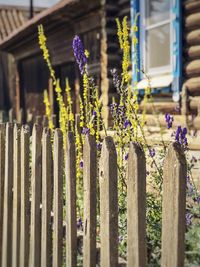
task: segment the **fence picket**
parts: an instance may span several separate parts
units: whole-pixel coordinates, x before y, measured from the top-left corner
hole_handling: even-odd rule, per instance
[[[13,124],[11,123],[7,123],[6,126],[6,131],[5,152],[5,170],[4,191],[4,199],[3,220],[3,234],[2,239],[3,237],[2,246],[2,266],[5,267],[10,267],[12,264],[12,213],[13,203],[12,198],[13,176]]]
[[[41,137],[42,133],[41,128],[39,125],[35,124],[33,128],[32,137],[32,168],[31,187],[31,214],[30,237],[30,251],[29,266],[32,267],[40,267],[40,255],[41,229],[40,211],[41,195],[41,168],[42,158],[41,141]]]
[[[164,167],[163,184],[163,193],[162,216],[162,252],[161,267],[177,267],[184,266],[184,245],[185,225],[186,217],[185,219],[186,205],[186,188],[187,166],[185,157],[183,152],[179,144],[175,143],[169,146],[167,155],[165,159]]]
[[[13,198],[13,220],[12,241],[12,267],[18,267],[19,265],[19,259],[20,239],[20,218],[21,198],[21,168],[20,161],[21,157],[20,154],[21,150],[20,143],[20,131],[21,131],[20,127],[16,124],[15,123],[13,137],[14,137],[13,146]]]
[[[77,238],[76,217],[76,160],[75,143],[74,134],[70,132],[69,132],[67,136],[67,140],[66,161],[65,169],[66,185],[66,266],[72,267],[76,267],[77,261]]]
[[[51,220],[52,198],[52,152],[51,137],[50,132],[51,131],[46,128],[45,127],[43,131],[42,142],[42,217],[41,244],[41,266],[43,267],[47,267],[51,266],[52,246],[52,239]]]
[[[86,137],[83,149],[83,159],[84,165],[83,172],[84,194],[84,221],[83,225],[84,225],[83,248],[83,267],[89,267],[96,266],[96,178],[97,174],[96,165],[96,144],[94,136],[86,136]]]
[[[24,267],[28,266],[29,254],[29,239],[30,235],[29,233],[30,215],[30,206],[29,179],[30,172],[29,171],[29,158],[30,148],[29,150],[30,129],[27,125],[23,125],[21,131],[21,218],[20,239],[20,267]]]
[[[146,166],[145,157],[144,153],[138,144],[132,142],[130,145],[128,160],[127,191],[127,267],[142,267],[147,266],[147,262],[146,231]]]
[[[100,228],[101,250],[101,266],[108,267],[114,267],[118,266],[118,204],[117,206],[118,201],[117,178],[117,158],[115,146],[112,137],[106,137],[103,142],[100,163],[100,224]]]
[[[2,257],[2,239],[3,231],[2,233],[3,227],[3,213],[4,195],[4,187],[5,169],[5,124],[1,123],[3,124],[0,124],[0,265],[1,267]]]
[[[53,237],[53,267],[61,267],[62,265],[63,241],[62,243],[63,231],[63,189],[62,191],[63,185],[63,142],[62,133],[60,129],[56,129],[55,131],[54,138],[54,151],[53,155],[54,159],[54,191],[53,208],[54,216]]]

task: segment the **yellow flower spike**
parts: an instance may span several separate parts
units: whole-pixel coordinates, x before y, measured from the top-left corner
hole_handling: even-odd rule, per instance
[[[48,119],[48,121],[49,129],[53,131],[54,129],[54,127],[52,118],[51,114],[52,116],[51,112],[52,113],[51,111],[49,99],[47,90],[44,90],[44,99],[45,109],[45,113]]]
[[[46,62],[49,69],[50,74],[53,81],[54,86],[56,83],[55,71],[54,70],[51,63],[48,49],[46,43],[46,37],[44,33],[44,30],[43,25],[39,25],[38,28],[38,38],[40,49],[41,49],[43,53],[43,57]]]
[[[88,50],[85,50],[85,54],[86,58],[89,58],[90,54]]]

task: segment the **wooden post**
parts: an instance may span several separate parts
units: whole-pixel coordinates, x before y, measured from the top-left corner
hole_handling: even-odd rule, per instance
[[[52,150],[50,130],[46,129],[45,127],[43,131],[42,142],[42,225],[41,236],[42,234],[41,241],[41,266],[43,267],[47,267],[51,266],[52,246],[52,241],[51,220],[52,198]]]
[[[177,267],[184,266],[184,253],[185,247],[184,242],[186,219],[186,188],[187,166],[185,157],[180,145],[177,143],[173,143],[175,144],[170,145],[167,155],[165,159],[164,167],[163,186],[163,193],[162,216],[162,252],[161,267]]]
[[[2,267],[8,267],[12,266],[12,213],[13,203],[12,199],[13,175],[13,124],[9,123],[7,123],[6,127],[5,160],[5,171],[4,192],[4,200],[3,221],[3,228],[2,255]]]
[[[6,115],[4,110],[0,110],[0,123],[5,123],[6,121]]]
[[[24,124],[25,122],[25,117],[24,110],[21,108],[18,113],[18,121],[20,124]]]
[[[2,251],[2,239],[3,231],[2,233],[3,227],[3,213],[4,195],[4,188],[5,170],[5,124],[1,124],[0,127],[0,265],[1,267]]]
[[[132,142],[130,145],[128,160],[128,165],[127,188],[127,267],[142,267],[147,266],[147,257],[146,234],[146,166],[145,157],[144,153],[138,144]]]
[[[35,119],[35,123],[39,125],[42,125],[42,116],[38,115],[37,115]]]
[[[48,91],[50,104],[51,112],[54,113],[54,93],[53,82],[51,78],[50,77],[49,82]]]
[[[63,190],[62,191],[63,185],[63,142],[62,133],[60,129],[56,129],[55,131],[54,138],[54,155],[53,153],[54,161],[54,194],[53,207],[54,217],[53,238],[53,267],[61,267],[62,265],[63,244],[62,240],[63,234]]]
[[[11,124],[14,120],[14,112],[12,108],[9,110],[9,121]]]
[[[96,163],[96,144],[94,136],[86,136],[86,137],[83,149],[83,159],[84,165],[83,172],[84,194],[84,221],[83,225],[84,225],[83,248],[83,267],[89,267],[96,266],[96,196],[96,178],[97,174]]]
[[[20,267],[24,267],[28,266],[29,258],[29,239],[30,235],[29,231],[30,217],[30,199],[29,201],[30,196],[29,189],[30,185],[29,180],[30,173],[29,168],[29,160],[30,150],[29,146],[30,146],[29,142],[30,138],[30,129],[27,125],[23,125],[21,131],[21,219],[20,240]]]
[[[42,123],[43,127],[48,127],[49,123],[48,121],[48,117],[45,115],[44,114]]]
[[[76,160],[75,141],[73,133],[69,132],[67,136],[67,140],[66,161],[65,171],[66,175],[66,266],[72,267],[76,267],[77,265],[77,237],[76,216]]]
[[[118,205],[117,207],[118,201],[117,176],[117,158],[115,146],[112,138],[108,136],[103,142],[102,150],[101,154],[100,163],[100,221],[100,228],[101,250],[100,256],[101,258],[101,266],[106,267],[114,267],[118,266]]]
[[[52,118],[53,124],[56,129],[57,126],[57,115],[56,114],[52,114]]]
[[[13,171],[14,169],[13,176],[13,221],[12,242],[12,266],[14,267],[18,267],[19,265],[20,237],[20,218],[21,198],[21,166],[20,162],[21,158],[20,151],[21,153],[20,140],[20,133],[21,129],[15,123],[14,130],[14,138],[13,145],[14,143],[13,156]]]
[[[32,163],[31,192],[31,214],[30,237],[30,251],[29,266],[32,267],[40,267],[40,255],[41,247],[40,249],[41,235],[41,225],[40,214],[41,192],[41,170],[42,158],[41,143],[41,139],[42,131],[40,126],[36,124],[35,124],[33,128],[32,139]]]

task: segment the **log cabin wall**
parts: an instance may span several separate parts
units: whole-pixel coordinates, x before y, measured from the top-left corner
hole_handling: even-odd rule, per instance
[[[184,26],[183,24],[184,30],[183,28],[184,48],[184,83],[186,87],[188,94],[189,105],[188,106],[188,113],[197,113],[197,108],[200,102],[200,0],[188,0],[183,3],[183,15],[184,21],[183,19]]]

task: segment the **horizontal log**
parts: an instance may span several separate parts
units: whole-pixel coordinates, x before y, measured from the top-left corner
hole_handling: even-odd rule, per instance
[[[200,45],[194,45],[196,46],[192,46],[185,50],[187,51],[185,51],[186,57],[190,58],[188,59],[191,60],[196,59],[200,57]]]
[[[196,96],[197,97],[190,97],[189,102],[189,106],[191,111],[197,112],[198,108],[200,105],[200,97]]]
[[[162,114],[168,113],[175,114],[177,113],[177,109],[178,103],[174,102],[168,102],[163,100],[163,102],[160,102],[148,103],[145,105],[146,111],[148,114],[157,113],[164,113]],[[142,101],[140,105],[140,110],[144,110],[144,104]]]
[[[185,26],[186,30],[192,28],[198,27],[200,24],[200,12],[196,12],[198,13],[194,13],[187,16],[185,16]]]
[[[200,75],[200,59],[196,59],[198,60],[194,60],[185,64],[184,68],[185,74],[189,77],[193,77],[199,75]]]
[[[200,43],[200,29],[196,29],[198,30],[193,30],[189,32],[187,34],[186,33],[184,37],[187,45],[199,45]]]
[[[185,81],[185,86],[186,84],[187,89],[191,95],[195,96],[200,95],[200,77],[193,77],[195,78],[191,78]]]
[[[189,0],[187,1],[186,1],[183,3],[184,7],[184,11],[187,12],[193,12],[194,10],[196,11],[199,7],[200,9],[200,1],[198,0]]]

